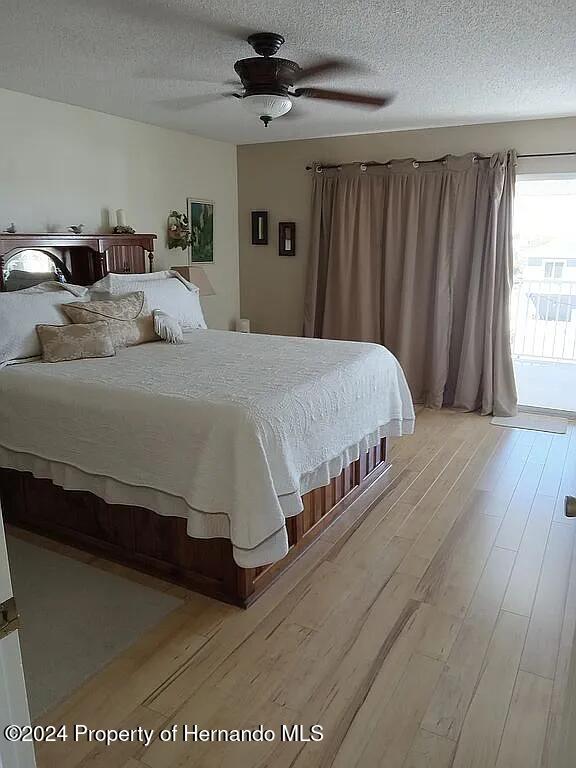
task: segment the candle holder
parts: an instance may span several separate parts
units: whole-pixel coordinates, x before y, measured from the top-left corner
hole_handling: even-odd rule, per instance
[[[268,211],[253,211],[251,215],[252,235],[252,245],[268,245]]]
[[[279,222],[279,256],[295,256],[295,222]]]

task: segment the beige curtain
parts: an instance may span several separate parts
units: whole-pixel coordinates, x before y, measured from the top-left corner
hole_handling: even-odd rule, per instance
[[[516,158],[514,150],[483,159],[472,154],[421,165],[412,160],[393,161],[386,166],[345,166],[314,173],[311,242],[304,329],[307,336],[378,342],[388,347],[402,363],[415,401],[434,407],[448,406],[502,416],[515,414],[517,401],[510,345],[509,309],[512,280],[512,212]]]

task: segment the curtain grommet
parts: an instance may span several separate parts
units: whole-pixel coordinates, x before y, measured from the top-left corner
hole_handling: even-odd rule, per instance
[[[479,162],[479,157],[476,155],[475,154],[472,158],[472,162],[476,164]]]
[[[360,169],[363,173],[364,172],[366,171],[368,166],[364,163],[360,164]]]
[[[418,168],[420,167],[420,163],[416,161],[413,161],[412,164],[414,168]]]

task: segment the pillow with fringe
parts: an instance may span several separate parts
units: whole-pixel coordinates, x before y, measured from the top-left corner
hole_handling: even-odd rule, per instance
[[[175,344],[183,343],[183,334],[181,326],[178,320],[160,309],[153,310],[154,328],[155,333],[164,341]]]

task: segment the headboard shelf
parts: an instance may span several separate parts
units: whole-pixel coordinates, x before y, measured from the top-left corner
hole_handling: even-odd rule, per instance
[[[84,234],[62,233],[0,233],[0,290],[6,290],[4,276],[6,263],[14,255],[26,250],[36,250],[43,251],[52,258],[56,255],[65,266],[73,282],[87,286],[110,272],[130,272],[135,273],[153,271],[154,246],[155,234]]]

